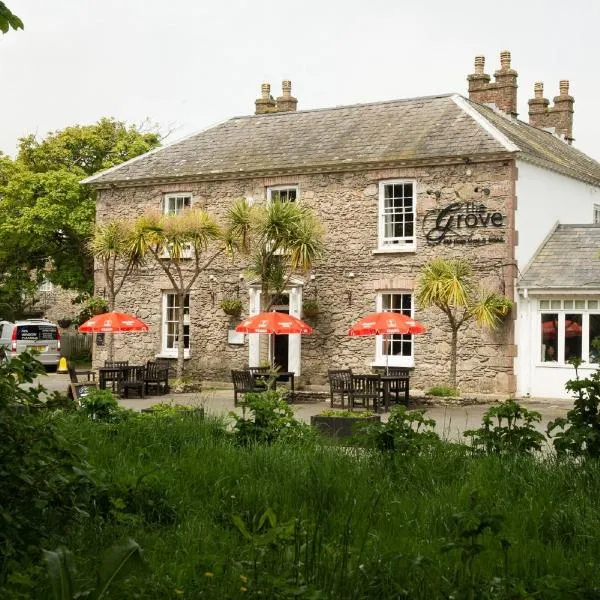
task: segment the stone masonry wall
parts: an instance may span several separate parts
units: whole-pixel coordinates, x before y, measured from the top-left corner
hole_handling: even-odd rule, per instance
[[[302,297],[317,299],[321,314],[310,321],[315,333],[302,337],[302,381],[315,384],[326,382],[327,368],[351,367],[358,372],[369,371],[375,354],[375,338],[349,338],[346,331],[357,318],[376,309],[375,300],[378,289],[413,290],[423,264],[434,257],[452,258],[463,257],[473,263],[480,283],[511,296],[514,276],[513,258],[514,162],[509,161],[401,168],[352,173],[286,176],[225,181],[150,185],[146,187],[103,190],[98,194],[97,221],[118,217],[134,218],[147,209],[159,210],[163,193],[192,192],[196,204],[219,217],[234,199],[245,196],[264,203],[268,185],[298,185],[300,199],[313,209],[326,228],[326,255],[314,269],[314,280],[307,280]],[[220,299],[237,295],[248,306],[247,282],[238,279],[245,266],[239,259],[234,263],[224,257],[199,279],[190,301],[191,357],[186,363],[186,372],[204,378],[228,381],[230,368],[239,368],[248,361],[248,346],[234,346],[226,343],[230,320],[219,308]],[[512,323],[511,319],[497,332],[484,331],[471,323],[459,332],[458,381],[462,391],[510,393],[514,388]],[[115,358],[127,357],[134,363],[154,358],[160,347],[161,291],[172,288],[160,269],[150,263],[129,280],[117,300],[117,310],[135,313],[151,326],[148,334],[124,334],[115,337]],[[409,253],[376,253],[378,229],[378,182],[389,179],[415,179],[417,186],[417,251]],[[455,202],[485,203],[487,210],[503,214],[502,228],[478,228],[477,234],[504,239],[500,243],[427,245],[422,221],[429,211]],[[417,310],[414,317],[426,324],[428,333],[414,337],[415,363],[411,387],[424,388],[447,382],[449,367],[450,333],[445,316],[437,309]],[[105,349],[96,349],[95,364],[105,359]],[[97,270],[96,286],[104,285]]]

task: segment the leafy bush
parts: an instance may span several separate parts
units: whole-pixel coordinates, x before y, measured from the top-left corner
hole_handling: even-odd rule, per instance
[[[458,389],[449,386],[443,385],[435,386],[431,388],[427,391],[427,395],[435,396],[440,397],[459,397],[460,393]]]
[[[534,428],[534,424],[541,421],[541,414],[536,411],[529,411],[513,400],[507,400],[499,405],[489,408],[482,418],[483,426],[476,430],[466,430],[463,435],[471,438],[471,444],[474,449],[488,454],[493,453],[509,453],[520,452],[529,453],[540,450],[545,440],[545,436]],[[493,424],[493,419],[496,419],[496,425]]]
[[[373,423],[363,429],[360,436],[357,436],[357,443],[383,451],[406,453],[420,453],[423,449],[439,442],[441,438],[434,432],[435,420],[426,418],[424,409],[409,411],[403,406],[393,408],[387,423]]]
[[[578,364],[575,364],[576,378],[567,382],[565,386],[567,390],[575,393],[575,398],[573,408],[567,412],[567,416],[558,418],[548,424],[547,433],[551,438],[553,430],[560,429],[554,436],[553,445],[559,455],[568,455],[573,457],[596,458],[600,457],[600,370],[598,370],[588,378],[580,379],[577,370]]]
[[[16,572],[26,570],[28,565],[40,558],[40,545],[57,542],[64,535],[69,525],[86,514],[88,503],[95,485],[87,473],[87,465],[83,459],[82,448],[71,444],[57,433],[51,415],[42,410],[41,396],[46,390],[41,386],[24,388],[23,383],[32,383],[36,374],[43,372],[43,366],[26,352],[0,364],[0,588]]]
[[[267,391],[258,393],[249,393],[245,395],[242,417],[233,412],[229,414],[234,420],[233,432],[238,443],[242,445],[249,445],[255,443],[270,443],[283,439],[302,439],[314,435],[310,426],[296,419],[292,409],[283,398],[283,393],[276,391]],[[250,413],[247,417],[246,410]]]
[[[117,398],[110,389],[102,389],[90,388],[88,394],[81,399],[81,407],[90,418],[101,421],[110,421],[115,419],[118,413],[123,410],[119,406]]]

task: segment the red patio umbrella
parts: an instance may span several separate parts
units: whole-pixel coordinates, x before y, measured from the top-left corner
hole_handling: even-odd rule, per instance
[[[351,336],[376,335],[405,334],[416,334],[423,333],[427,330],[421,323],[401,313],[384,311],[371,313],[358,320],[347,333]]]
[[[293,316],[286,313],[271,311],[273,312],[263,312],[249,317],[240,323],[235,329],[238,332],[250,334],[254,333],[265,334],[308,334],[312,333],[312,328],[301,320]]]
[[[301,320],[293,316],[286,313],[272,311],[270,312],[263,312],[249,317],[240,323],[235,329],[237,332],[249,334],[291,335],[292,334],[309,334],[313,332],[312,328]]]
[[[80,326],[78,330],[83,333],[108,333],[131,332],[147,332],[149,329],[146,324],[135,316],[115,311],[96,315],[85,322]]]
[[[424,325],[408,316],[401,313],[386,311],[369,313],[357,321],[348,332],[349,336],[408,334],[416,334],[425,333],[426,329]],[[388,360],[388,354],[386,354],[386,374],[388,368],[387,364]]]

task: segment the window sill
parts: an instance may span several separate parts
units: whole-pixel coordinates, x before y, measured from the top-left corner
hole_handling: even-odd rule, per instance
[[[415,253],[417,248],[413,245],[409,245],[405,246],[398,247],[396,246],[387,248],[387,247],[383,248],[379,248],[372,250],[372,254],[376,255],[377,254],[390,254],[411,253]]]
[[[155,355],[155,359],[156,358],[170,359],[177,360],[177,353],[164,352],[160,352]],[[190,355],[189,351],[185,351],[184,354],[184,360],[186,360],[190,359]]]
[[[372,367],[387,368],[385,367],[394,368],[405,368],[409,369],[414,368],[414,359],[407,357],[402,360],[397,359],[386,362],[385,359],[377,359],[371,362],[370,365]]]

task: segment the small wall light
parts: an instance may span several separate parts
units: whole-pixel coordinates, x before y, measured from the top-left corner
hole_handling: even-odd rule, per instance
[[[244,280],[244,275],[242,274],[239,275],[239,279],[240,281]]]
[[[354,272],[349,272],[347,275],[348,278],[354,278],[355,276]]]
[[[313,281],[317,278],[316,277],[315,274],[311,274],[310,276],[310,280]]]

